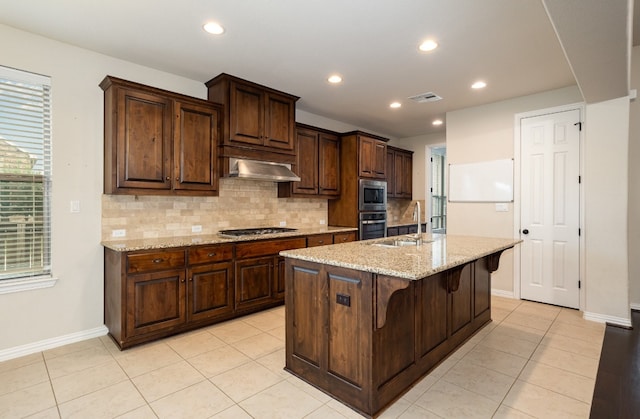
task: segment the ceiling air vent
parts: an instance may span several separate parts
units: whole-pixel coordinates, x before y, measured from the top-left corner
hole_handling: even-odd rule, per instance
[[[408,98],[419,103],[432,102],[438,101],[442,99],[442,97],[441,97],[436,94],[432,92],[429,92],[417,95]]]

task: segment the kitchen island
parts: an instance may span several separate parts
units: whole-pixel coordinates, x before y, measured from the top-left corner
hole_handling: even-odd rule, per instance
[[[368,417],[374,417],[483,326],[491,320],[491,272],[497,270],[500,256],[504,250],[512,248],[519,240],[441,235],[423,235],[423,244],[417,245],[388,238],[312,248],[282,251],[280,255],[285,257],[286,370],[327,393]]]

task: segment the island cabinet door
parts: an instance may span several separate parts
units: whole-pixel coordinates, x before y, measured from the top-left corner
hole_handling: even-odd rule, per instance
[[[427,356],[447,341],[448,335],[448,305],[449,294],[447,288],[447,273],[443,272],[428,277],[418,282],[416,286],[416,320],[417,340],[416,344],[417,354],[418,358],[423,358]]]
[[[474,301],[473,305],[474,309],[474,319],[484,314],[490,310],[491,290],[491,275],[488,266],[487,257],[475,261],[474,266]]]
[[[473,319],[473,295],[472,270],[473,264],[469,263],[461,270],[452,270],[447,273],[452,277],[449,278],[451,289],[451,330],[450,335],[453,336],[458,332],[463,330],[464,327],[470,324]]]

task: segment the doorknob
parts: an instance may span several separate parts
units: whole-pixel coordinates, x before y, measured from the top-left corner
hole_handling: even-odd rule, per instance
[[[528,229],[524,229],[523,231],[522,229],[522,233],[526,235],[530,232],[529,231]]]

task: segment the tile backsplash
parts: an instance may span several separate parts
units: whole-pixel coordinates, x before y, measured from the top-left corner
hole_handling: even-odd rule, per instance
[[[219,196],[213,197],[102,195],[102,241],[114,240],[111,233],[115,230],[126,230],[126,239],[138,239],[192,235],[192,226],[202,226],[201,234],[212,234],[221,229],[278,226],[284,221],[286,225],[298,228],[312,228],[320,226],[322,221],[327,224],[327,200],[307,198],[277,198],[277,184],[271,182],[222,178],[220,182]]]

